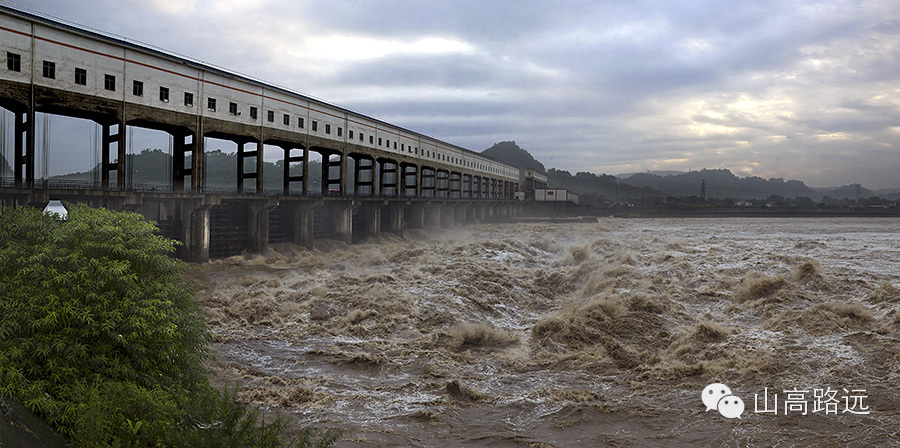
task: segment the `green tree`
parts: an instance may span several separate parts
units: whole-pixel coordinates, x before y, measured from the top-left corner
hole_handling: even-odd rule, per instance
[[[258,414],[237,403],[232,395],[216,391],[209,383],[203,362],[207,355],[208,331],[192,296],[192,288],[182,277],[186,265],[171,256],[177,244],[156,234],[156,226],[135,213],[116,212],[79,205],[70,208],[66,219],[30,208],[0,209],[0,394],[14,398],[42,416],[78,446],[280,446],[284,421],[258,423]]]

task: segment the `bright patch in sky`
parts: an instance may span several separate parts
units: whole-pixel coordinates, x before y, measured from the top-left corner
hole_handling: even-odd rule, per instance
[[[307,39],[307,48],[310,57],[317,59],[328,59],[344,61],[354,61],[370,59],[377,59],[397,55],[429,55],[452,54],[470,54],[475,51],[472,46],[462,41],[440,37],[426,37],[410,42],[349,35],[333,35],[324,37],[314,37]]]

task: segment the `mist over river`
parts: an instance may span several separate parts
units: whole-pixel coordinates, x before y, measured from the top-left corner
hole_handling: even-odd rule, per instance
[[[200,280],[207,288],[197,296],[215,338],[213,349],[220,381],[239,383],[241,400],[293,415],[298,425],[343,428],[340,447],[527,447],[632,446],[897,446],[900,435],[900,218],[629,219],[600,218],[596,223],[530,223],[479,225],[446,230],[408,231],[403,238],[388,236],[354,247],[323,241],[312,252],[289,246],[276,246],[268,257],[234,257],[203,265]],[[746,406],[739,418],[727,418],[721,401],[708,411],[700,395],[710,383],[724,383]]]

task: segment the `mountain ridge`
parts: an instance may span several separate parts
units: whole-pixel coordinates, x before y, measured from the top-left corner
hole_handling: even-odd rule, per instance
[[[841,199],[852,199],[877,196],[889,199],[900,199],[900,188],[873,191],[858,184],[853,184],[832,188],[813,188],[798,180],[778,178],[763,179],[757,176],[739,177],[728,169],[704,169],[687,171],[650,171],[616,176],[583,172],[573,173],[555,168],[546,168],[538,171],[547,174],[550,186],[569,189],[581,195],[610,202],[622,200],[638,200],[646,198],[687,197],[701,197],[704,189],[707,198],[729,199],[738,201],[749,200],[765,200],[771,198],[796,198],[818,202]],[[499,161],[520,168],[545,167],[525,149],[520,147],[513,141],[498,143],[481,152]]]

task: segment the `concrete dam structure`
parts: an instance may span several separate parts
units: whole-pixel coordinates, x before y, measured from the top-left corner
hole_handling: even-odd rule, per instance
[[[246,251],[265,251],[269,243],[288,242],[309,247],[315,238],[333,238],[350,243],[381,232],[401,233],[404,229],[488,220],[518,213],[521,207],[513,195],[519,188],[519,170],[467,149],[288,90],[158,49],[5,6],[0,6],[0,53],[6,56],[6,67],[0,67],[0,107],[13,115],[11,175],[0,180],[2,206],[44,206],[51,200],[87,203],[91,206],[135,211],[158,223],[164,235],[183,241],[182,258],[201,262]],[[36,117],[38,113],[90,120],[100,127],[97,180],[90,182],[62,182],[36,175]],[[169,185],[138,185],[128,182],[127,130],[130,126],[168,133],[173,142]],[[206,185],[206,138],[224,139],[237,145],[233,187],[223,190]],[[264,146],[279,148],[283,183],[276,191],[264,188]],[[311,160],[320,160],[319,172],[311,176]]]

